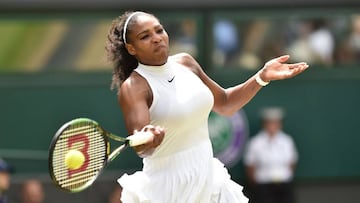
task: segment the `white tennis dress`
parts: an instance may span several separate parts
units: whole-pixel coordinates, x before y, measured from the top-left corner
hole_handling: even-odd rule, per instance
[[[135,71],[145,78],[150,86],[153,94],[153,102],[150,108],[151,124],[165,127],[165,136],[161,145],[157,147],[152,155],[143,159],[143,170],[130,175],[125,174],[117,180],[123,189],[121,200],[124,203],[210,203],[214,202],[221,203],[245,203],[249,200],[242,194],[242,187],[231,180],[227,170],[219,160],[213,157],[213,153],[208,131],[208,117],[213,105],[213,96],[211,92],[196,75],[187,68],[175,62],[170,57],[167,63],[161,66],[150,66],[139,64]]]

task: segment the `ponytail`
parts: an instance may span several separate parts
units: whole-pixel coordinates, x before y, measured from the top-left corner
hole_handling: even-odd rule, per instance
[[[114,68],[113,69],[112,81],[111,85],[111,89],[119,89],[122,83],[129,77],[133,70],[137,67],[138,63],[137,59],[133,56],[129,54],[125,46],[125,43],[123,38],[124,32],[124,25],[129,16],[133,14],[133,12],[127,12],[122,15],[113,20],[113,21],[108,34],[107,37],[106,47],[105,47],[107,55],[108,60],[113,63]],[[132,22],[128,22],[127,28],[129,28]],[[134,19],[128,21],[134,22]]]

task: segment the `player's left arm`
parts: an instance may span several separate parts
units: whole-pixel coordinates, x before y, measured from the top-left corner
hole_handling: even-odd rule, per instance
[[[179,57],[182,64],[190,68],[194,73],[198,75],[201,80],[206,84],[213,94],[214,98],[214,102],[213,111],[214,111],[222,115],[231,115],[240,109],[252,99],[262,87],[256,80],[257,74],[263,81],[268,82],[275,80],[279,80],[294,77],[302,72],[307,69],[308,65],[302,62],[300,63],[288,64],[284,63],[289,59],[289,55],[282,56],[271,60],[267,62],[261,70],[244,82],[240,84],[226,89],[222,87],[209,77],[203,70],[196,60],[188,54],[181,54]]]

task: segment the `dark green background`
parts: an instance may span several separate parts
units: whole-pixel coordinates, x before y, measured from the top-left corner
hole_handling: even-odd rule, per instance
[[[283,81],[275,81],[261,90],[255,98],[244,108],[250,124],[250,134],[254,135],[258,131],[260,123],[258,112],[261,107],[274,105],[286,108],[285,131],[293,136],[299,151],[299,162],[296,177],[300,179],[338,179],[360,177],[360,162],[358,156],[360,152],[360,138],[358,133],[360,108],[358,106],[360,102],[360,70],[354,67],[344,71],[340,69],[323,69],[314,67],[295,79]],[[34,74],[0,74],[0,120],[1,126],[0,149],[40,150],[42,157],[34,159],[22,159],[8,158],[7,160],[17,168],[17,174],[38,173],[47,173],[47,167],[46,152],[53,136],[59,127],[68,120],[78,117],[89,117],[99,122],[106,130],[122,135],[126,133],[120,109],[118,108],[116,92],[109,89],[111,72],[93,73],[55,72],[49,73],[45,72]],[[215,70],[207,73],[224,87],[229,87],[243,81],[254,73],[234,70],[219,71]],[[112,164],[108,170],[122,170],[131,171],[141,166],[141,160],[130,150],[129,150]],[[243,168],[241,162],[230,170],[234,179],[243,179]]]

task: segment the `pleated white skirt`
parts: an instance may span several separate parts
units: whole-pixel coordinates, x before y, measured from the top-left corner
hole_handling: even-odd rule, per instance
[[[219,160],[213,157],[212,148],[210,141],[205,141],[195,145],[191,148],[166,157],[148,158],[143,158],[143,170],[135,173],[131,175],[125,174],[117,180],[123,189],[121,199],[123,203],[247,203],[248,199],[243,194],[241,186],[231,180],[227,170]]]

